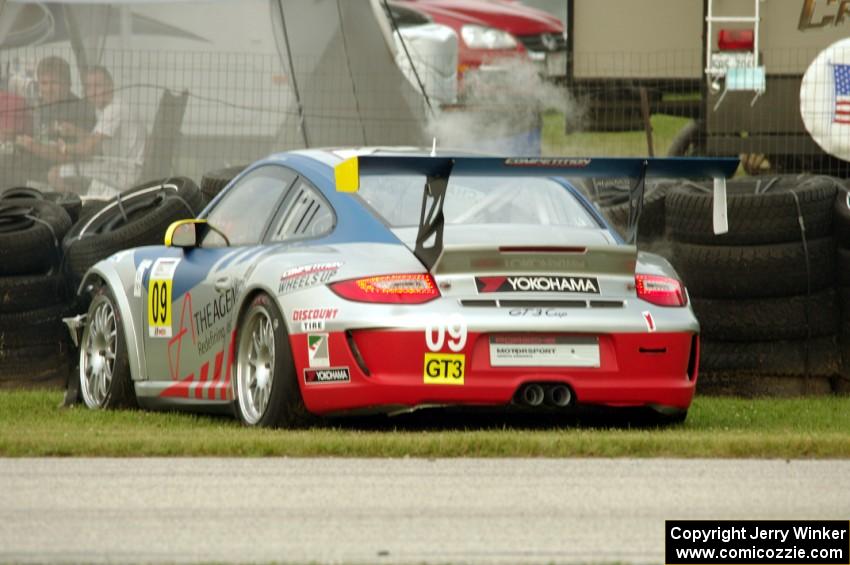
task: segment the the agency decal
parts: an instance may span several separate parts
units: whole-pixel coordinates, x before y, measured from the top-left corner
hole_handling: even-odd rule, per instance
[[[465,354],[460,354],[426,353],[424,357],[423,380],[424,384],[460,385],[464,385],[465,369]]]
[[[318,285],[327,283],[337,272],[342,265],[340,262],[331,262],[329,263],[324,263],[301,266],[288,270],[281,274],[278,291],[281,294],[303,289]]]
[[[338,308],[313,308],[311,309],[296,309],[292,311],[291,318],[293,322],[303,322],[315,320],[331,320],[336,319],[338,312]]]
[[[479,293],[512,292],[539,292],[562,293],[586,293],[599,294],[598,278],[594,277],[531,275],[517,275],[515,276],[500,276],[476,277],[475,281]]]
[[[350,375],[348,367],[336,367],[332,368],[316,369],[313,368],[304,370],[304,376],[305,384],[309,385],[314,384],[350,382]]]
[[[589,158],[507,158],[504,162],[505,165],[511,167],[545,167],[568,168],[585,168],[590,165],[592,160]]]
[[[153,338],[170,338],[172,334],[172,314],[171,310],[172,298],[172,285],[174,274],[179,263],[180,258],[160,258],[152,265],[148,288],[148,314],[149,336]]]
[[[656,332],[656,326],[653,318],[651,312],[647,311],[643,311],[642,313],[648,332]]]
[[[308,349],[309,365],[311,368],[318,367],[326,367],[330,366],[329,359],[328,334],[323,333],[321,334],[308,334],[307,339]]]

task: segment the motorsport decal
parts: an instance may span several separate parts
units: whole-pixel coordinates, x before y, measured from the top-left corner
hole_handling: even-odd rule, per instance
[[[153,264],[148,285],[148,314],[149,336],[153,338],[170,338],[172,334],[171,321],[172,285],[175,272],[181,258],[160,258]]]
[[[281,275],[279,284],[278,293],[281,294],[303,289],[326,283],[334,276],[342,265],[340,262],[332,262],[301,266],[287,270]]]
[[[505,276],[475,277],[476,285],[479,293],[508,292],[546,292],[569,293],[588,293],[599,294],[598,279],[594,277],[560,276],[528,275],[520,275],[516,276]]]
[[[591,164],[591,158],[509,158],[504,161],[505,166],[518,167],[547,167],[570,168],[585,168]]]
[[[653,318],[651,312],[647,311],[642,311],[642,315],[646,324],[648,332],[656,332],[656,326]]]
[[[426,353],[424,357],[423,380],[424,384],[464,385],[465,363],[465,354],[452,354]]]
[[[348,367],[334,367],[336,368],[316,369],[304,369],[304,376],[305,384],[316,384],[329,383],[350,382],[350,375]]]
[[[598,338],[590,336],[509,335],[499,335],[489,337],[490,364],[494,367],[600,367],[600,358]]]
[[[309,362],[310,368],[321,367],[326,367],[330,366],[329,359],[328,334],[325,333],[321,334],[308,334],[307,339]]]

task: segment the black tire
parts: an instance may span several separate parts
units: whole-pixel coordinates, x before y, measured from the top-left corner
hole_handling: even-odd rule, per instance
[[[14,187],[3,190],[0,194],[0,201],[4,200],[19,199],[31,199],[46,200],[59,205],[68,213],[72,223],[76,222],[79,216],[82,206],[82,202],[80,196],[74,193],[60,192],[43,192],[30,187]]]
[[[711,373],[735,372],[741,375],[748,374],[756,374],[780,376],[822,376],[829,377],[838,373],[840,366],[840,353],[834,337],[805,340],[743,343],[703,340],[701,344],[700,372]],[[808,349],[808,367],[806,361],[806,353]]]
[[[113,295],[107,287],[101,287],[93,298],[87,314],[86,324],[80,340],[79,357],[77,367],[77,375],[80,393],[86,406],[91,409],[135,408],[137,404],[134,387],[130,371],[126,342],[121,315]],[[98,368],[102,366],[111,376],[103,391],[103,385],[96,377]],[[103,351],[110,351],[115,355],[110,369],[108,358],[103,355]],[[102,337],[114,331],[114,343],[105,338],[102,342],[97,341]]]
[[[246,168],[246,165],[228,167],[207,172],[202,176],[201,185],[201,191],[207,202],[215,198],[228,183]]]
[[[0,202],[0,276],[26,275],[46,272],[61,263],[61,249],[58,245],[71,227],[71,222],[67,213],[58,205],[40,199],[15,199]]]
[[[309,424],[313,419],[304,404],[284,320],[274,300],[262,292],[254,297],[240,318],[236,339],[236,349],[233,386],[234,410],[244,425],[263,427],[299,427]],[[264,407],[251,406],[249,399],[252,379],[245,362],[252,345],[254,332],[259,330],[263,323],[272,330],[274,345],[274,356],[273,373],[268,394],[268,400]]]
[[[0,277],[0,314],[6,313],[23,312],[60,303],[66,299],[65,279],[63,275],[57,271],[43,275],[28,275],[5,277]]]
[[[664,202],[667,192],[672,188],[672,184],[653,184],[646,187],[642,211],[639,222],[638,231],[638,237],[642,239],[649,239],[661,237],[665,231],[665,206]],[[627,188],[622,194],[615,194],[613,198],[605,198],[603,192],[603,197],[600,201],[601,211],[608,221],[615,227],[622,237],[627,237],[627,233],[630,211]],[[617,202],[623,198],[625,198],[625,202]],[[606,201],[613,204],[605,205]]]
[[[162,244],[165,232],[170,224],[177,220],[193,217],[202,209],[202,198],[197,187],[190,178],[175,177],[144,184],[108,201],[101,207],[87,209],[65,238],[63,245],[65,249],[67,267],[75,284],[81,280],[87,270],[97,262],[121,250],[140,246]]]
[[[697,144],[701,133],[701,126],[699,122],[695,120],[691,120],[679,131],[673,139],[668,149],[667,156],[674,157],[679,157],[692,154],[693,147]]]
[[[700,324],[701,332],[705,339],[719,341],[738,341],[742,342],[801,339],[808,337],[821,337],[837,334],[839,327],[839,313],[835,293],[831,288],[808,297],[804,295],[800,296],[743,300],[693,299],[692,304]]]
[[[845,249],[850,248],[850,190],[844,188],[837,191],[834,206],[834,235],[837,245],[841,249]]]
[[[673,265],[684,281],[692,296],[706,298],[734,298],[741,299],[800,295],[809,293],[808,285],[810,281],[812,293],[832,286],[834,281],[835,262],[834,239],[827,237],[807,241],[811,273],[809,282],[805,265],[805,255],[802,243],[792,243],[752,246],[710,246],[673,243]]]
[[[0,314],[0,387],[59,386],[64,384],[68,375],[71,344],[68,332],[60,318],[68,314],[68,307],[64,304],[22,312]]]
[[[729,232],[721,235],[713,234],[712,217],[713,194],[708,183],[688,183],[672,189],[666,198],[667,216],[673,238],[677,241],[718,245],[751,245],[798,241],[802,238],[793,191],[799,200],[807,236],[813,239],[831,234],[834,203],[838,182],[830,177],[796,176],[763,177],[736,179],[727,182],[727,199]]]
[[[850,248],[838,247],[836,258],[836,284],[843,286],[850,286]]]

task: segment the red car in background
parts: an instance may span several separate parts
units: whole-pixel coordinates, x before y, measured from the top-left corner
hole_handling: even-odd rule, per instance
[[[552,77],[566,76],[567,44],[564,26],[558,18],[548,13],[514,1],[486,0],[396,0],[392,5],[416,11],[434,22],[452,28],[458,36],[458,75],[459,79],[467,70],[497,68],[499,59],[518,57],[525,57],[540,65],[542,74]]]

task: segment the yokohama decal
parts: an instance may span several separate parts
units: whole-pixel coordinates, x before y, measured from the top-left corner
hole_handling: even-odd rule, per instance
[[[544,292],[567,293],[588,293],[599,294],[598,278],[594,277],[579,277],[571,276],[563,277],[557,276],[520,275],[516,276],[475,277],[478,293],[509,292]]]
[[[314,384],[329,383],[350,382],[350,375],[348,367],[337,367],[339,368],[315,369],[304,369],[304,376],[305,384]]]

